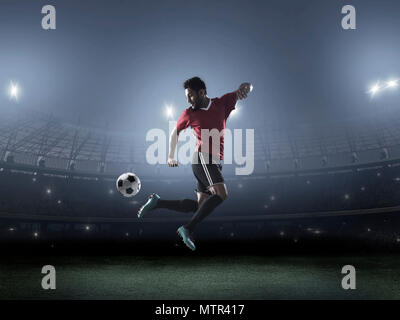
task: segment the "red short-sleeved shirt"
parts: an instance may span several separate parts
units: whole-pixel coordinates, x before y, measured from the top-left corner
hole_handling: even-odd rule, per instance
[[[201,129],[207,129],[209,130],[216,129],[221,133],[226,127],[226,121],[229,115],[235,108],[237,100],[237,96],[236,91],[226,94],[220,98],[210,99],[210,103],[207,108],[203,109],[195,110],[191,107],[187,108],[180,116],[177,123],[177,134],[189,127],[192,128],[197,139],[196,144],[196,151],[209,153],[219,157],[223,161],[224,141],[224,137],[223,132],[219,137],[219,154],[214,154],[217,152],[212,152],[212,139],[210,136],[208,150],[202,150],[202,146],[203,144],[201,134]]]

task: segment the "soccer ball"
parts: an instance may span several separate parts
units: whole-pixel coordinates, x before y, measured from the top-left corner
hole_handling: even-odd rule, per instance
[[[116,186],[118,191],[125,197],[131,197],[135,196],[140,190],[141,186],[140,178],[139,180],[138,176],[133,173],[125,173],[121,175],[120,175],[116,182]]]

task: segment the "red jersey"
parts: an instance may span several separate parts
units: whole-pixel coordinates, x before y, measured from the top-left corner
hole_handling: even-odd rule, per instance
[[[226,127],[226,121],[233,109],[234,111],[237,100],[237,96],[236,91],[226,94],[220,98],[209,99],[211,100],[207,108],[203,109],[194,110],[192,106],[186,109],[179,118],[177,124],[177,131],[178,135],[183,130],[189,127],[192,128],[197,139],[196,144],[196,151],[208,153],[218,157],[223,161],[224,139],[224,131]],[[212,139],[210,135],[209,139],[208,150],[202,150],[203,141],[202,140],[201,133],[202,129],[207,129],[209,130],[216,129],[222,134],[218,136],[219,142],[219,154],[214,154],[217,152],[212,152]]]

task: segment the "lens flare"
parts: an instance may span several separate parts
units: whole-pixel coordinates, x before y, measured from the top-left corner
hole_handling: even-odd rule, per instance
[[[369,92],[374,96],[375,95],[381,90],[381,88],[379,84],[374,84],[376,85],[372,86]]]
[[[387,87],[390,88],[394,88],[398,86],[398,80],[391,80],[387,82]]]
[[[17,100],[18,98],[19,92],[19,88],[17,83],[15,83],[11,82],[10,85],[9,89],[9,93],[10,99],[12,99]]]
[[[174,110],[172,106],[168,105],[166,107],[166,115],[168,119],[172,119],[174,115]]]

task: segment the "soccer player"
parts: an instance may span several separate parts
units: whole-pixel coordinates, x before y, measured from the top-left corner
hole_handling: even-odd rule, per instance
[[[189,199],[179,200],[164,200],[154,193],[150,195],[147,201],[138,211],[138,218],[142,217],[148,212],[158,208],[162,208],[182,212],[196,212],[187,224],[180,227],[177,232],[181,237],[186,246],[192,250],[196,248],[191,236],[196,226],[227,198],[227,189],[222,174],[221,160],[223,160],[224,134],[227,119],[235,107],[237,100],[246,99],[253,86],[249,83],[241,84],[238,90],[224,95],[220,98],[208,98],[205,82],[198,77],[194,77],[184,82],[185,94],[188,102],[191,106],[182,113],[170,137],[168,163],[169,167],[177,167],[178,163],[174,157],[179,135],[181,131],[189,127],[193,128],[196,138],[196,147],[192,163],[192,169],[197,182],[197,201]],[[206,136],[203,131],[208,132]]]

